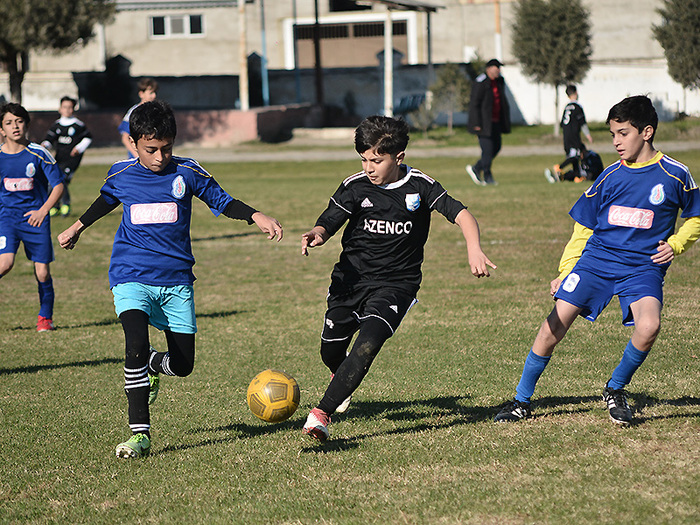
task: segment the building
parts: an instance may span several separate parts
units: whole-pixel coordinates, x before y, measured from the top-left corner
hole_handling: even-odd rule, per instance
[[[90,79],[98,75],[101,95],[121,85],[118,79],[154,76],[161,81],[163,97],[179,108],[235,108],[238,100],[238,76],[242,68],[240,11],[236,1],[200,0],[115,0],[117,13],[112,25],[96,28],[96,37],[84,47],[63,54],[35,53],[30,57],[31,70],[24,79],[23,102],[32,110],[55,109],[57,100],[64,94],[80,95],[88,109],[92,103],[87,93]],[[318,96],[314,67],[313,36],[317,3],[324,102],[343,111],[353,110],[360,116],[381,111],[383,82],[381,67],[386,0],[247,0],[245,8],[246,48],[251,74],[250,92],[252,105],[261,104],[260,88],[263,74],[269,83],[269,104],[314,103]],[[402,9],[392,12],[395,71],[394,106],[404,98],[424,92],[429,82],[428,62],[438,65],[447,62],[467,63],[477,54],[482,58],[499,57],[506,65],[503,70],[513,100],[514,120],[526,123],[552,123],[558,120],[561,108],[554,108],[553,88],[536,84],[522,74],[510,50],[514,0],[424,0],[441,7],[433,13]],[[700,95],[685,91],[668,77],[663,50],[652,36],[652,25],[659,23],[662,0],[635,0],[633,18],[628,3],[611,0],[583,0],[591,15],[593,38],[592,69],[579,87],[589,120],[604,120],[609,107],[626,95],[647,93],[656,101],[663,119],[681,113],[700,114]],[[123,100],[115,100],[114,107],[124,106],[136,96],[127,87]]]

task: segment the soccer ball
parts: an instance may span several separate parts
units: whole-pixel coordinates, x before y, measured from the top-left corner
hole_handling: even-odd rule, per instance
[[[293,414],[299,405],[300,397],[300,389],[295,379],[287,373],[281,371],[268,369],[255,376],[247,389],[247,403],[253,414],[264,421],[274,423],[286,420]]]

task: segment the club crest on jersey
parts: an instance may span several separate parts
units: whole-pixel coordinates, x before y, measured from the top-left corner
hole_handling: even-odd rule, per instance
[[[174,197],[178,199],[182,198],[185,194],[186,189],[186,185],[183,177],[180,175],[174,179],[172,183],[172,192],[171,192]]]
[[[25,171],[25,175],[28,177],[32,177],[34,176],[36,172],[36,168],[34,164],[30,163],[26,165]]]
[[[406,208],[410,211],[415,211],[419,208],[420,204],[420,195],[417,193],[414,193],[405,195]]]
[[[653,205],[658,205],[665,201],[665,194],[663,184],[660,183],[653,187],[650,194],[649,198],[649,202]]]

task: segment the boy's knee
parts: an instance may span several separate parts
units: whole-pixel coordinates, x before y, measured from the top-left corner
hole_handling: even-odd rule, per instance
[[[635,331],[637,335],[651,342],[655,340],[660,331],[660,319],[650,316],[635,321]]]
[[[189,361],[183,360],[179,360],[177,361],[171,360],[170,365],[171,370],[176,376],[181,377],[185,377],[189,376],[192,372],[194,367],[194,363]]]

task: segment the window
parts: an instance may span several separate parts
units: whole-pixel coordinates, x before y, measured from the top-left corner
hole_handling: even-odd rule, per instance
[[[170,38],[180,38],[204,36],[204,32],[203,15],[168,15],[164,16],[156,16],[150,17],[150,36],[155,39]]]

